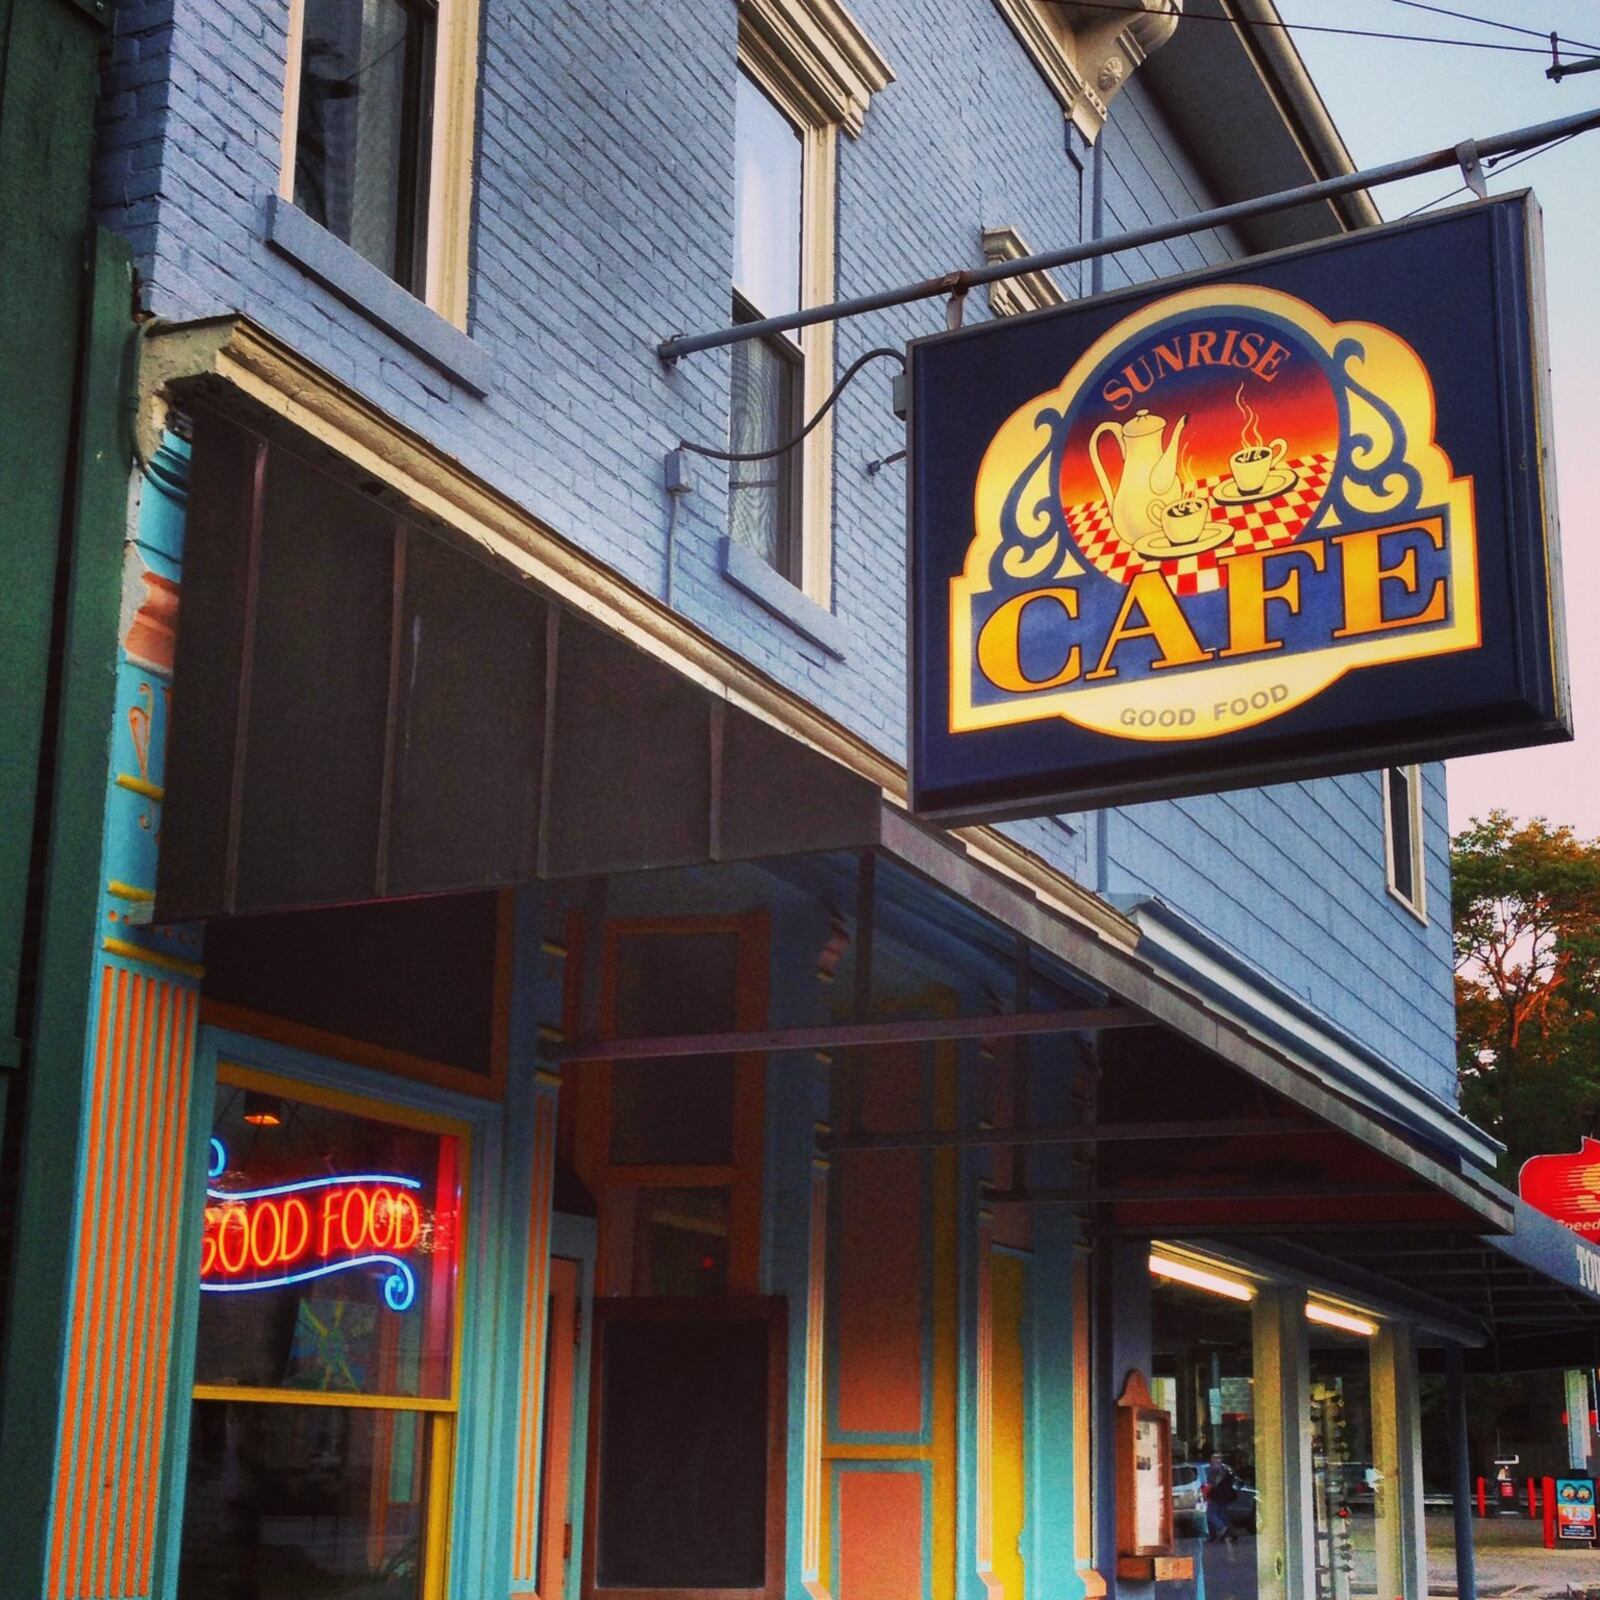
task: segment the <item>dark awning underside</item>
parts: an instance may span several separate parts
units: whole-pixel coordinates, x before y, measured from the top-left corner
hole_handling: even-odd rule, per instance
[[[1433,1302],[1456,1318],[1478,1324],[1486,1343],[1468,1356],[1468,1365],[1487,1372],[1600,1366],[1600,1253],[1560,1223],[1507,1194],[1515,1215],[1512,1233],[1492,1236],[1437,1236],[1389,1233],[1339,1239],[1327,1253],[1349,1267],[1386,1278]]]

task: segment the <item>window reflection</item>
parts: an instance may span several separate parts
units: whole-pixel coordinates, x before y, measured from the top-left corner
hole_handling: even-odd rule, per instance
[[[1160,1278],[1152,1284],[1153,1368],[1152,1393],[1172,1417],[1174,1533],[1177,1552],[1195,1559],[1195,1578],[1158,1582],[1155,1592],[1163,1600],[1254,1600],[1258,1593],[1257,1441],[1255,1412],[1252,1311],[1250,1305]]]
[[[1319,1600],[1346,1600],[1376,1594],[1376,1481],[1372,1430],[1371,1341],[1363,1336],[1313,1325],[1311,1331],[1309,1404],[1312,1441],[1312,1498],[1315,1533],[1316,1594]]]

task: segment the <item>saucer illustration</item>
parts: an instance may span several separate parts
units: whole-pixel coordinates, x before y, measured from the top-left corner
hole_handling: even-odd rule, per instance
[[[1133,541],[1133,548],[1140,557],[1156,560],[1172,559],[1209,551],[1235,538],[1236,530],[1226,522],[1210,522],[1196,538],[1186,543],[1178,543],[1171,541],[1163,530],[1149,534]]]
[[[1299,482],[1299,473],[1287,466],[1279,466],[1272,469],[1259,489],[1252,492],[1245,491],[1231,477],[1223,479],[1211,492],[1211,498],[1216,504],[1224,506],[1241,506],[1276,497],[1294,488]]]

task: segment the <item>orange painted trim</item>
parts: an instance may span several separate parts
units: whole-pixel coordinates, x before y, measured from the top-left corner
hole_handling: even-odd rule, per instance
[[[514,1541],[513,1578],[520,1583],[536,1581],[537,1525],[541,1471],[540,1448],[544,1398],[550,1263],[549,1253],[556,1104],[554,1096],[542,1092],[535,1101],[534,1154],[528,1232],[526,1288],[523,1307],[523,1341],[520,1374],[516,1521]]]
[[[133,1346],[139,1335],[138,1300],[148,1276],[148,1263],[131,1259],[130,1244],[142,1245],[147,1236],[150,1189],[144,1165],[144,1141],[134,1134],[149,1127],[148,1100],[153,1077],[154,1018],[166,985],[145,975],[136,980],[140,996],[139,1018],[124,1079],[125,1114],[129,1135],[123,1158],[124,1184],[119,1193],[133,1200],[139,1227],[125,1230],[116,1238],[113,1256],[108,1264],[116,1280],[117,1329],[108,1353],[110,1389],[119,1397],[107,1450],[110,1483],[103,1535],[97,1543],[96,1593],[122,1594],[121,1571],[126,1548],[126,1500],[131,1492],[127,1460],[137,1411],[127,1402],[138,1392]]]
[[[183,1215],[184,1173],[195,1035],[198,1024],[198,995],[169,987],[166,1008],[168,1032],[165,1049],[168,1070],[156,1182],[159,1194],[165,1198],[165,1210],[159,1214],[146,1389],[141,1433],[142,1449],[136,1472],[135,1528],[137,1554],[131,1593],[147,1594],[153,1576],[156,1503],[155,1487],[167,1414],[166,1403],[174,1308],[179,1267],[177,1246]]]
[[[537,1592],[542,1600],[562,1600],[564,1532],[570,1501],[577,1315],[580,1270],[576,1261],[563,1258],[551,1260],[550,1329],[546,1359],[551,1365],[549,1382],[544,1387],[550,1403],[543,1427],[541,1470],[542,1526],[538,1532],[544,1558],[537,1576]]]
[[[82,1379],[83,1347],[90,1333],[86,1313],[94,1207],[91,1203],[95,1154],[109,1086],[108,1060],[111,1025],[116,1013],[115,995],[127,972],[107,965],[102,968],[94,1055],[94,1080],[91,1090],[91,1109],[87,1126],[84,1200],[80,1215],[75,1257],[72,1337],[64,1372],[65,1392],[54,1501],[54,1523],[51,1534],[48,1592],[52,1600],[59,1600],[66,1588],[63,1568],[68,1520],[75,1520],[81,1502],[76,1492],[86,1392]]]

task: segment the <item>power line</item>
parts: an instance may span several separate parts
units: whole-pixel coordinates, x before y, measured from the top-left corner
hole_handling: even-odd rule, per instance
[[[1391,0],[1396,4],[1423,11],[1441,15],[1485,27],[1496,28],[1521,35],[1540,39],[1548,42],[1551,36],[1550,30],[1542,30],[1455,10],[1426,0]],[[1576,49],[1600,53],[1600,48],[1579,40],[1568,39],[1563,41]]]
[[[1182,21],[1204,21],[1248,28],[1368,38],[1389,42],[1409,42],[1548,57],[1549,46],[1522,45],[1485,40],[1473,40],[1442,36],[1428,36],[1379,30],[1239,17],[1220,13],[1183,12]],[[1130,15],[1130,7],[1115,0],[1075,0],[1079,6]]]
[[[1538,156],[1560,147],[1576,136],[1573,132],[1522,154],[1498,167],[1491,161],[1488,165],[1497,177]],[[1397,220],[1407,220],[1467,190],[1469,186],[1464,183],[1409,211]]]

